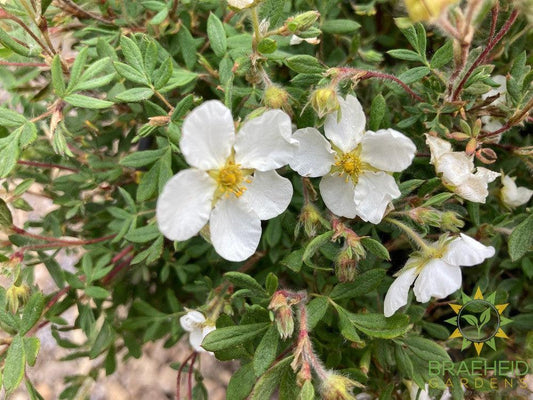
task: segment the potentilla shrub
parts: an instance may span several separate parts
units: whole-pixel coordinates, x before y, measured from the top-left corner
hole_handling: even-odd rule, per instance
[[[533,355],[532,261],[533,219],[528,204],[532,195],[533,149],[529,133],[533,103],[531,60],[531,1],[446,0],[300,1],[269,0],[141,1],[1,0],[0,5],[0,99],[0,207],[2,287],[0,291],[0,377],[6,397],[24,383],[30,399],[41,398],[27,374],[39,356],[39,330],[50,329],[59,346],[71,349],[68,358],[96,359],[90,373],[68,378],[61,399],[87,399],[103,373],[112,374],[121,360],[141,356],[144,344],[161,339],[169,349],[182,340],[190,350],[171,366],[176,369],[178,399],[208,399],[199,359],[238,360],[239,367],[228,383],[226,399],[287,400],[527,398],[531,384],[527,360]],[[14,210],[31,211],[28,194],[45,198],[55,206],[31,219],[12,218]],[[56,288],[42,291],[34,277],[36,267],[47,271]],[[59,257],[65,253],[77,260],[73,269],[62,265]],[[83,341],[69,342],[69,331],[82,332]],[[74,309],[74,321],[61,316]]]

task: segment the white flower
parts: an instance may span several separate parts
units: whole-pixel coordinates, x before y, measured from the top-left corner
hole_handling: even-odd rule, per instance
[[[528,189],[524,187],[518,187],[514,181],[517,178],[512,178],[509,176],[503,175],[501,179],[503,186],[500,192],[500,196],[502,201],[504,205],[511,209],[515,208],[527,203],[533,195],[533,190]]]
[[[230,110],[220,102],[213,100],[204,103],[192,111],[186,118],[183,125],[180,147],[185,159],[193,168],[182,170],[168,181],[158,199],[156,213],[160,231],[171,240],[183,241],[195,236],[209,222],[210,239],[217,253],[229,261],[241,261],[251,256],[257,248],[261,235],[261,221],[276,217],[284,211],[290,202],[293,191],[290,181],[277,174],[275,170],[287,164],[292,157],[295,143],[291,138],[291,121],[287,114],[279,110],[270,110],[258,117],[244,123],[237,135]]]
[[[502,75],[496,75],[491,79],[501,86],[494,88],[490,90],[486,93],[481,96],[483,100],[498,95],[500,96],[494,100],[491,105],[496,107],[505,104],[506,98],[505,94],[507,93],[506,77]],[[481,121],[483,124],[483,129],[488,132],[494,132],[502,128],[503,124],[499,118],[487,115],[481,117]],[[491,137],[491,140],[497,142],[501,139],[501,135]]]
[[[420,389],[416,383],[409,381],[404,381],[409,391],[410,399],[413,400],[434,400],[429,395],[429,388],[426,383],[424,389]],[[441,395],[440,400],[451,400],[452,398],[449,388],[446,388]]]
[[[495,249],[491,246],[485,246],[467,235],[462,234],[451,240],[441,241],[431,244],[431,254],[422,253],[408,259],[403,269],[398,272],[397,277],[390,287],[385,297],[384,304],[384,315],[389,318],[401,307],[407,304],[409,290],[414,281],[414,291],[417,301],[424,303],[428,301],[433,297],[438,298],[443,298],[453,293],[461,287],[462,278],[460,266],[468,267],[476,265],[491,257],[495,254]]]
[[[207,322],[205,316],[201,313],[197,311],[190,311],[181,317],[180,318],[180,324],[185,331],[189,332],[189,342],[192,348],[197,352],[206,352],[206,350],[201,347],[201,345],[204,339],[208,334],[216,329],[214,325]]]
[[[316,38],[318,37],[303,38],[294,34],[293,34],[290,39],[290,45],[297,45],[305,41],[307,43],[314,45],[316,45],[320,43],[320,39]]]
[[[227,2],[229,6],[238,10],[241,10],[253,6],[255,2],[255,0],[228,0]]]
[[[426,140],[431,152],[431,157],[430,161],[435,167],[437,173],[442,175],[442,180],[444,185],[457,194],[465,199],[473,202],[484,203],[488,194],[487,184],[495,180],[501,174],[479,166],[474,173],[473,157],[469,157],[465,152],[452,152],[452,148],[450,143],[444,140],[426,134],[427,140]]]
[[[364,132],[366,120],[360,104],[356,97],[348,95],[346,100],[339,98],[341,116],[339,121],[336,113],[330,114],[326,119],[324,128],[325,134],[329,141],[314,128],[298,129],[293,136],[300,143],[290,167],[302,176],[315,177],[323,176],[320,185],[320,191],[327,208],[337,215],[352,218],[359,215],[363,220],[376,224],[381,221],[390,201],[401,196],[396,182],[390,173],[402,171],[410,165],[415,155],[416,147],[412,141],[401,133],[391,129]]]

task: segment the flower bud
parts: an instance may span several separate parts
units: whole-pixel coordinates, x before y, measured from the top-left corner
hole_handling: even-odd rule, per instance
[[[154,126],[165,126],[170,122],[170,118],[167,114],[166,116],[158,116],[150,117],[149,120],[149,125]]]
[[[290,108],[288,101],[289,100],[289,96],[288,92],[284,89],[280,87],[274,85],[270,85],[265,89],[264,94],[264,102],[265,106],[274,109],[285,109]]]
[[[457,213],[450,211],[442,213],[441,220],[441,229],[445,231],[458,232],[464,225],[464,221],[461,220]]]
[[[497,159],[497,155],[494,150],[493,150],[489,148],[481,148],[483,149],[479,149],[476,153],[476,157],[482,162],[486,164],[490,164],[494,163]]]
[[[424,225],[428,225],[436,227],[440,227],[441,217],[441,213],[435,209],[429,208],[418,207],[409,211],[409,216],[415,221],[420,224]]]
[[[277,291],[273,296],[269,305],[267,308],[275,312],[275,320],[277,328],[281,338],[284,339],[291,337],[294,331],[294,321],[292,309],[290,305],[292,304],[289,299],[283,291]]]
[[[471,138],[473,139],[470,139],[466,146],[465,150],[466,154],[470,156],[474,154],[476,152],[477,146],[478,144],[476,139],[475,138]]]
[[[418,22],[422,21],[427,22],[431,22],[439,18],[448,8],[451,5],[458,2],[458,0],[405,0],[405,3],[409,17],[413,22]]]
[[[350,247],[345,250],[341,251],[337,258],[335,262],[335,274],[340,282],[352,282],[355,278],[357,274],[357,262],[355,258],[351,255]]]
[[[319,117],[321,118],[328,114],[339,111],[340,107],[336,91],[330,87],[316,89],[312,94],[310,99],[311,105]]]
[[[355,400],[355,398],[351,392],[354,387],[362,387],[362,385],[348,378],[341,375],[336,374],[333,372],[328,372],[326,378],[322,381],[321,392],[323,400]]]
[[[15,314],[20,306],[22,306],[26,303],[29,298],[30,292],[30,288],[26,285],[17,286],[13,284],[6,293],[6,300],[7,306],[11,313]]]
[[[309,237],[313,237],[316,236],[317,229],[319,228],[323,219],[318,209],[314,205],[310,203],[306,203],[303,208],[299,216],[299,220],[295,228],[295,235],[296,237],[301,227],[303,226],[305,234]]]
[[[317,11],[308,11],[298,15],[294,17],[287,19],[286,24],[290,32],[294,33],[307,30],[309,28],[317,21],[321,14]]]

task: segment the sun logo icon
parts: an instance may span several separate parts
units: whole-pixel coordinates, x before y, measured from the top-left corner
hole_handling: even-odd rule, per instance
[[[478,286],[473,299],[462,292],[462,304],[449,304],[457,315],[447,320],[447,322],[457,327],[448,339],[463,338],[461,351],[465,349],[473,343],[479,357],[485,343],[496,351],[495,338],[509,339],[501,327],[506,325],[512,321],[502,315],[509,303],[503,304],[495,304],[495,293],[493,293],[485,299],[481,291]]]

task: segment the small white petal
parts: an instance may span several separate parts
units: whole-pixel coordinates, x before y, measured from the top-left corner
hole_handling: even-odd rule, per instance
[[[449,142],[439,138],[426,134],[426,143],[430,149],[431,155],[430,164],[436,165],[437,160],[443,155],[452,151],[452,147]]]
[[[417,279],[414,286],[414,291],[417,301],[424,303],[428,301],[433,297],[438,298],[444,298],[451,294],[460,288],[462,280],[461,270],[459,266],[455,265],[451,265],[440,259],[432,259],[424,266]]]
[[[410,399],[413,400],[432,400],[428,392],[428,384],[425,384],[425,388],[424,389],[420,389],[415,383],[412,383],[409,388]]]
[[[256,171],[242,198],[243,201],[247,202],[261,220],[267,220],[276,217],[286,210],[291,200],[293,192],[293,188],[291,182],[286,178],[282,177],[274,170],[265,172]]]
[[[496,172],[493,171],[483,167],[478,167],[476,170],[475,176],[478,177],[488,183],[492,182],[501,175],[500,173]]]
[[[290,45],[297,45],[303,42],[304,40],[304,39],[298,36],[293,34],[290,39]]]
[[[294,157],[290,163],[290,167],[301,176],[312,177],[324,176],[329,172],[334,162],[334,153],[329,142],[316,128],[304,128],[297,130],[292,137],[298,142]]]
[[[487,186],[489,182],[491,182],[497,178],[500,174],[485,168],[479,167],[476,173],[469,176],[457,185],[455,192],[460,196],[469,201],[481,203],[485,203],[488,192]]]
[[[486,246],[467,235],[461,233],[460,236],[452,240],[448,245],[442,259],[448,263],[453,265],[464,266],[473,266],[481,263],[486,259],[494,256],[496,250],[491,246]]]
[[[190,311],[186,314],[181,317],[179,321],[181,326],[185,331],[190,332],[198,329],[200,325],[204,323],[206,319],[204,315],[198,311]]]
[[[354,193],[355,187],[351,179],[347,179],[345,176],[333,175],[328,174],[322,178],[319,186],[321,195],[324,202],[328,209],[336,215],[348,218],[353,218],[358,214],[354,200]]]
[[[168,181],[157,201],[156,214],[159,229],[163,235],[169,239],[181,241],[186,240],[196,235],[207,222],[211,211],[213,198],[216,188],[216,183],[206,172],[195,169],[187,169],[181,171]]]
[[[492,102],[492,106],[497,106],[505,103],[505,94],[507,90],[507,81],[505,76],[501,75],[494,75],[491,79],[501,86],[493,88],[486,93],[481,96],[483,100],[496,95],[499,94],[500,96]]]
[[[230,261],[242,261],[253,255],[259,243],[261,235],[261,220],[246,202],[233,197],[220,199],[211,214],[210,223],[210,228],[211,240],[216,252],[224,258]]]
[[[254,2],[254,0],[228,0],[228,5],[234,8],[239,9],[243,9],[247,8],[253,4]]]
[[[347,153],[354,149],[360,141],[365,128],[366,118],[361,105],[356,97],[348,95],[345,100],[341,98],[338,99],[341,113],[339,122],[337,113],[330,114],[326,119],[324,126],[325,135],[328,139],[345,153]]]
[[[384,313],[385,317],[390,317],[401,307],[407,304],[408,294],[410,286],[412,285],[416,277],[416,268],[410,268],[400,272],[398,276],[390,286],[385,297],[384,304]]]
[[[374,167],[384,171],[397,172],[403,171],[411,164],[416,152],[416,147],[412,140],[401,133],[392,129],[383,129],[376,132],[368,131],[364,134],[361,143],[362,150],[361,155],[361,159]]]
[[[490,116],[481,116],[481,121],[483,125],[483,129],[488,132],[494,132],[502,128],[503,126],[502,122],[500,122],[497,118]],[[502,137],[500,136],[502,135],[497,135],[498,136]]]
[[[517,187],[516,183],[511,177],[507,176],[502,176],[502,182],[503,186],[501,190],[501,197],[502,201],[507,207],[512,208],[518,207],[525,204],[529,201],[533,194],[533,190],[523,187]]]
[[[291,138],[292,128],[290,117],[284,112],[280,110],[268,110],[260,116],[244,123],[237,135],[234,147],[235,151],[235,159],[236,163],[241,164],[243,168],[252,168],[261,171],[266,171],[279,168],[289,163],[292,159],[296,145],[296,141]]]
[[[206,352],[206,350],[201,347],[204,337],[202,330],[202,328],[199,328],[194,330],[189,333],[189,342],[192,348],[197,352]]]
[[[180,142],[180,148],[188,164],[197,168],[205,170],[215,169],[225,164],[226,159],[230,156],[233,143],[235,139],[234,125],[231,111],[218,100],[210,100],[195,108],[184,120]]]
[[[443,179],[447,182],[453,185],[459,185],[472,176],[472,172],[474,165],[471,157],[467,156],[465,152],[452,152],[444,154],[438,159],[436,167],[437,172],[442,174]]]
[[[393,177],[387,173],[381,172],[366,172],[361,175],[355,188],[354,199],[357,211],[357,215],[365,221],[370,222],[377,225],[382,219],[390,201],[399,197],[401,193]]]

